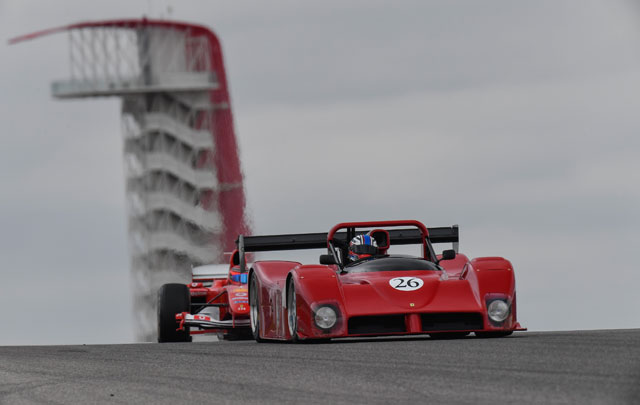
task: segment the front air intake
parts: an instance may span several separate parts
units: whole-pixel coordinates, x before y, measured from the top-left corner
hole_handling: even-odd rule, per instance
[[[424,314],[421,314],[422,326],[422,331],[426,332],[439,331],[466,331],[483,329],[483,316],[479,313],[428,313]]]
[[[369,334],[406,333],[405,314],[401,314],[399,315],[365,316],[358,316],[350,318],[348,322],[348,334],[352,335]]]

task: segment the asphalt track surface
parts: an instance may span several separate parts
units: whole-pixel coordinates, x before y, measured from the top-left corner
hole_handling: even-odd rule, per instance
[[[633,330],[521,333],[506,338],[490,339],[467,338],[455,340],[435,340],[424,337],[418,338],[347,340],[318,344],[259,344],[252,341],[154,344],[56,346],[0,346],[0,404],[41,403],[186,403],[198,401],[205,403],[459,403],[464,404],[513,402],[555,404],[640,404],[640,329]]]

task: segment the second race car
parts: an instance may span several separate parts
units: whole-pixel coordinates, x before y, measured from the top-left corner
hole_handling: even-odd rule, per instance
[[[237,250],[231,257],[230,265],[207,265],[192,268],[192,282],[188,284],[166,284],[161,287],[158,293],[158,342],[188,342],[192,340],[192,335],[211,333],[216,334],[219,338],[228,340],[251,339],[252,335],[250,330],[247,279],[247,274],[239,271],[239,260]]]

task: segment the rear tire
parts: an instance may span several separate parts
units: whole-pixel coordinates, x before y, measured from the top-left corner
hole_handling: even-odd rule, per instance
[[[499,332],[474,332],[477,338],[496,338],[505,337],[510,335],[514,332],[512,331],[503,331]]]
[[[158,290],[158,306],[157,310],[158,318],[158,342],[162,343],[167,342],[190,342],[192,339],[189,333],[189,328],[185,327],[183,331],[176,331],[179,325],[175,318],[176,314],[184,312],[190,312],[190,292],[188,287],[183,284],[165,284]]]
[[[249,286],[249,292],[250,318],[251,332],[253,337],[256,341],[261,343],[265,341],[260,335],[260,300],[259,289],[257,281],[255,275],[252,273],[250,277]]]

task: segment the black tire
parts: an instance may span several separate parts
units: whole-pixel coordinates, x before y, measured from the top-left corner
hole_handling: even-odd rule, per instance
[[[503,331],[499,332],[474,332],[477,338],[496,338],[505,337],[510,335],[514,332],[512,331]]]
[[[236,330],[226,333],[218,333],[217,336],[219,340],[232,341],[246,340],[250,340],[254,339],[253,333],[252,333],[251,329],[242,329],[240,330]]]
[[[261,343],[266,341],[260,336],[260,310],[259,289],[256,278],[252,272],[250,277],[249,284],[249,292],[250,318],[251,332],[253,337],[257,342]]]
[[[189,342],[192,340],[187,326],[184,331],[177,331],[178,325],[175,318],[176,313],[190,312],[190,292],[188,287],[183,284],[165,284],[158,290],[158,306],[157,310],[158,318],[158,342],[162,343],[169,342]]]
[[[287,282],[286,292],[287,314],[287,323],[291,337],[290,342],[295,343],[300,341],[300,340],[297,334],[297,317],[296,296],[295,283],[293,277],[290,277]]]
[[[433,339],[439,339],[443,340],[448,339],[460,339],[465,337],[471,333],[469,332],[441,332],[439,333],[430,333],[429,336]]]

